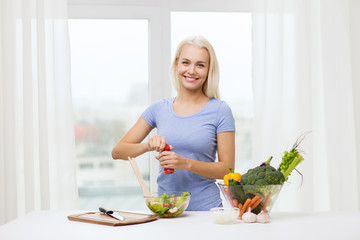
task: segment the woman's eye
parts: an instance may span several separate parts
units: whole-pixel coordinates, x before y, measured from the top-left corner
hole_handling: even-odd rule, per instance
[[[202,68],[206,66],[203,64],[198,64],[198,67]]]
[[[190,63],[187,61],[183,61],[182,64],[184,65],[188,65]]]

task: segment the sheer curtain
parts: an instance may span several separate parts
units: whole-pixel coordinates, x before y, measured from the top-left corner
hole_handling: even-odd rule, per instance
[[[358,70],[360,61],[358,42],[359,38],[360,20],[357,14],[360,8],[356,1],[340,0],[254,0],[253,17],[253,76],[255,125],[253,158],[257,163],[267,159],[269,155],[274,155],[273,165],[278,166],[284,150],[289,150],[299,135],[310,131],[300,145],[305,159],[297,169],[303,174],[303,184],[300,175],[294,172],[285,185],[274,207],[274,211],[358,211],[360,199],[359,169],[360,151],[359,144],[360,136],[359,99],[357,95],[360,91]]]
[[[70,61],[67,22],[67,0],[0,0],[0,169],[0,225],[33,210],[60,209],[77,209],[77,196],[74,140],[70,80]]]

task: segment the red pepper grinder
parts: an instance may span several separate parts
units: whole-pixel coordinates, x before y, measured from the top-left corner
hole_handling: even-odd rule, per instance
[[[174,173],[174,169],[168,168],[164,168],[164,173],[165,175],[169,174],[173,174]],[[164,150],[165,151],[170,151],[170,146],[167,144],[166,143]]]

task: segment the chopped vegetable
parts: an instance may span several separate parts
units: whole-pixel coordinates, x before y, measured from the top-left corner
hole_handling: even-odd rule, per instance
[[[187,192],[183,192],[182,196],[178,197],[176,197],[173,195],[169,196],[164,193],[162,196],[156,198],[152,201],[149,201],[147,204],[148,208],[155,213],[163,217],[175,217],[181,214],[186,208],[188,204],[189,198],[188,200],[189,193]]]
[[[224,179],[224,184],[227,185],[239,185],[240,180],[242,176],[240,173],[235,173],[233,169],[232,168],[228,168],[230,171],[230,173],[224,176],[223,181]]]

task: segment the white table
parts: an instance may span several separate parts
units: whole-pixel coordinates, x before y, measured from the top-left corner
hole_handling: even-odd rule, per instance
[[[140,224],[114,227],[80,222],[69,221],[66,216],[82,212],[76,211],[35,211],[8,223],[0,226],[0,240],[27,239],[46,240],[63,239],[71,240],[74,239],[84,239],[88,240],[95,239],[116,239],[120,240],[153,239],[164,239],[168,240],[179,239],[183,240],[188,239],[202,239],[206,240],[215,239],[227,240],[231,239],[242,240],[246,239],[250,240],[259,239],[269,240],[296,239],[303,240],[313,239],[360,240],[360,212],[312,213],[271,213],[272,220],[269,224],[251,223],[244,223],[240,220],[234,224],[230,225],[220,225],[215,223],[211,217],[209,212],[186,212],[177,218],[169,219],[160,219],[150,222]]]

